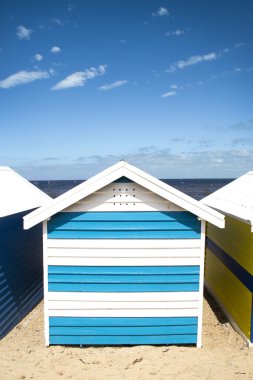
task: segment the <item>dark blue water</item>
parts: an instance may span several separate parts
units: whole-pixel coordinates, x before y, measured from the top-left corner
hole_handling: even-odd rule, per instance
[[[183,192],[198,200],[199,200],[231,182],[233,179],[223,178],[225,179],[162,179],[162,181]],[[74,187],[83,182],[83,180],[52,180],[48,181],[30,181],[35,185],[47,194],[53,198],[54,198],[60,195]]]

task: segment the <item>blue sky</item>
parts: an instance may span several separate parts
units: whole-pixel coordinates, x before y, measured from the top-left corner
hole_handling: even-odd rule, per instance
[[[10,166],[29,179],[85,179],[122,159],[160,178],[189,178],[236,177],[253,168],[253,2],[249,0],[134,0],[99,0],[59,1],[3,0],[0,5],[0,165]]]

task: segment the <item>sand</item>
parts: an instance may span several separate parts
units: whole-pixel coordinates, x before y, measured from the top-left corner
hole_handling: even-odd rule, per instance
[[[203,335],[203,345],[201,349],[185,346],[153,346],[89,347],[57,346],[45,347],[43,333],[43,301],[33,311],[0,342],[0,380],[33,379],[44,380],[73,379],[77,380],[122,379],[157,379],[161,380],[168,379],[188,380],[195,379],[241,379],[245,380],[253,379],[253,348],[249,349],[241,338],[233,329],[218,309],[210,296],[206,295],[204,302]]]

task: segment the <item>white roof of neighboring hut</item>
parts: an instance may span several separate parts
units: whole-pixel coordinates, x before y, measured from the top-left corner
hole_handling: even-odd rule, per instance
[[[237,179],[206,197],[200,201],[205,204],[214,208],[228,215],[232,216],[249,224],[251,224],[251,229],[253,233],[253,171],[250,171]]]
[[[9,167],[0,166],[0,217],[4,217],[24,211],[39,207],[51,200],[51,198],[32,184]]]
[[[219,227],[224,228],[224,216],[216,211],[202,204],[189,196],[142,171],[122,160],[116,164],[96,175],[72,189],[61,195],[48,204],[32,212],[24,217],[24,228],[27,229],[47,219],[51,216],[63,210],[105,186],[122,177],[126,177],[132,181],[159,195],[165,199],[196,215],[200,218],[209,222]]]

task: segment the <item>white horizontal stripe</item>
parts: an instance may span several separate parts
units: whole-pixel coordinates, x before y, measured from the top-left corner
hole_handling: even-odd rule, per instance
[[[49,310],[116,310],[121,309],[125,310],[146,309],[193,309],[198,309],[199,301],[171,301],[161,302],[157,301],[153,302],[145,302],[141,301],[130,302],[132,301],[124,302],[119,301],[115,302],[108,302],[99,301],[101,302],[85,301],[69,301],[48,301],[48,306]]]
[[[164,202],[156,203],[154,202],[150,203],[146,203],[134,202],[134,203],[122,201],[121,202],[107,203],[90,203],[92,202],[84,203],[77,203],[70,207],[64,210],[64,212],[78,212],[85,211],[83,212],[96,211],[185,211],[175,205]]]
[[[135,292],[128,293],[122,292],[123,293],[118,293],[104,292],[106,293],[98,292],[48,292],[48,301],[56,300],[60,300],[65,301],[69,300],[76,301],[80,300],[81,301],[115,301],[113,302],[120,301],[136,301],[134,302],[143,301],[197,301],[202,299],[202,293],[198,292]]]
[[[49,310],[49,316],[70,317],[198,317],[198,309],[170,309],[172,310],[164,309],[155,309],[151,310],[147,309],[123,310],[104,310]]]
[[[123,239],[105,239],[101,240],[97,239],[47,239],[47,247],[64,248],[110,248],[114,249],[121,248],[137,248],[153,249],[168,248],[200,248],[200,239],[143,239],[139,240]]]
[[[106,258],[114,257],[127,258],[166,258],[199,258],[201,253],[200,248],[180,249],[129,249],[113,249],[109,248],[103,249],[96,249],[88,248],[90,249],[66,248],[48,248],[48,257],[86,257],[95,258],[99,257]]]
[[[49,257],[47,261],[49,265],[57,265],[76,266],[80,265],[81,266],[181,266],[200,265],[200,258],[93,258],[65,257]]]

